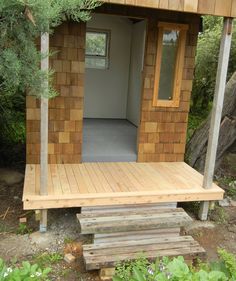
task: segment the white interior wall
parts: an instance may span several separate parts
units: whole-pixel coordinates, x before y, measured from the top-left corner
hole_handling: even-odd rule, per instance
[[[129,77],[130,53],[131,45],[132,23],[127,18],[115,16],[98,14],[93,14],[92,19],[87,24],[87,28],[105,29],[111,31],[110,46],[109,68],[105,70],[99,69],[90,69],[86,68],[85,75],[85,87],[84,110],[84,117],[89,118],[115,118],[126,119],[126,112]]]
[[[133,24],[132,33],[131,53],[130,64],[129,88],[127,99],[127,119],[132,123],[137,126],[139,126],[140,118],[140,105],[141,101],[142,81],[142,75],[144,55],[146,28],[146,22],[144,19],[143,21]]]

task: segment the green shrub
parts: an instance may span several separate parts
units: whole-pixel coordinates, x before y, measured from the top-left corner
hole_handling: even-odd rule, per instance
[[[21,266],[17,267],[7,267],[7,266],[1,258],[0,261],[0,281],[48,281],[48,273],[52,270],[49,268],[42,269],[36,264],[31,265],[28,261],[23,262]]]
[[[165,257],[161,260],[157,259],[155,263],[149,263],[148,260],[142,258],[132,262],[126,262],[117,266],[115,276],[113,277],[113,281],[155,281],[153,280],[162,281],[212,281],[236,281],[236,259],[234,255],[229,253],[224,250],[219,250],[219,261],[212,263],[200,263],[195,267],[188,266],[185,262],[183,257],[181,256],[171,259]]]

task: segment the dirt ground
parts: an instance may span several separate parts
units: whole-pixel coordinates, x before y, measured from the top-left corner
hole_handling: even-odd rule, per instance
[[[23,211],[21,202],[23,185],[23,174],[14,174],[16,178],[12,181],[12,171],[10,171],[10,182],[0,181],[0,257],[10,262],[20,263],[24,260],[28,260],[32,262],[36,262],[44,266],[50,266],[53,270],[50,276],[51,280],[99,280],[97,272],[87,273],[85,271],[82,258],[82,244],[89,242],[90,237],[80,236],[75,214],[81,210],[75,208],[71,209],[62,209],[49,211],[49,226],[47,234],[41,235],[37,232],[38,228],[38,223],[35,219],[35,215],[33,211]],[[206,249],[209,261],[217,259],[217,249],[220,247],[236,254],[236,207],[230,206],[228,207],[221,207],[212,212],[211,216],[215,221],[200,222],[196,220],[190,227],[186,229],[186,233],[192,235]],[[71,253],[77,258],[75,263],[71,265],[67,264],[63,259],[65,253]],[[19,218],[27,218],[27,224],[19,224]]]

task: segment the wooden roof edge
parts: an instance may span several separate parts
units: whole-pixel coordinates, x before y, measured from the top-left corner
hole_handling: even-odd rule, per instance
[[[236,0],[215,0],[211,1],[207,0],[174,0],[170,1],[162,0],[103,0],[104,3],[116,4],[133,6],[147,8],[158,9],[172,11],[187,13],[193,13],[203,15],[209,15],[218,16],[229,17],[236,18]]]

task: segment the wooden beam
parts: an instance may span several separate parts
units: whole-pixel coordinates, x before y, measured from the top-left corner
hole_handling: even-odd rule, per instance
[[[220,127],[222,111],[224,99],[224,95],[226,83],[228,66],[229,60],[231,43],[232,39],[232,18],[225,18],[223,28],[221,42],[218,65],[216,81],[215,92],[213,104],[211,120],[207,151],[205,166],[203,182],[203,188],[208,189],[212,187],[215,165],[217,149]],[[199,218],[202,220],[206,220],[208,215],[209,202],[203,202],[199,214]]]
[[[43,80],[43,92],[41,98],[41,122],[40,126],[41,130],[40,137],[41,137],[40,156],[40,195],[44,196],[48,194],[47,190],[48,178],[48,100],[47,96],[48,90],[48,79]],[[49,60],[48,56],[49,50],[49,34],[44,32],[41,36],[41,52],[42,56],[41,63],[41,70],[48,74],[49,64]],[[47,210],[42,210],[40,218],[40,231],[45,232],[47,228]]]

